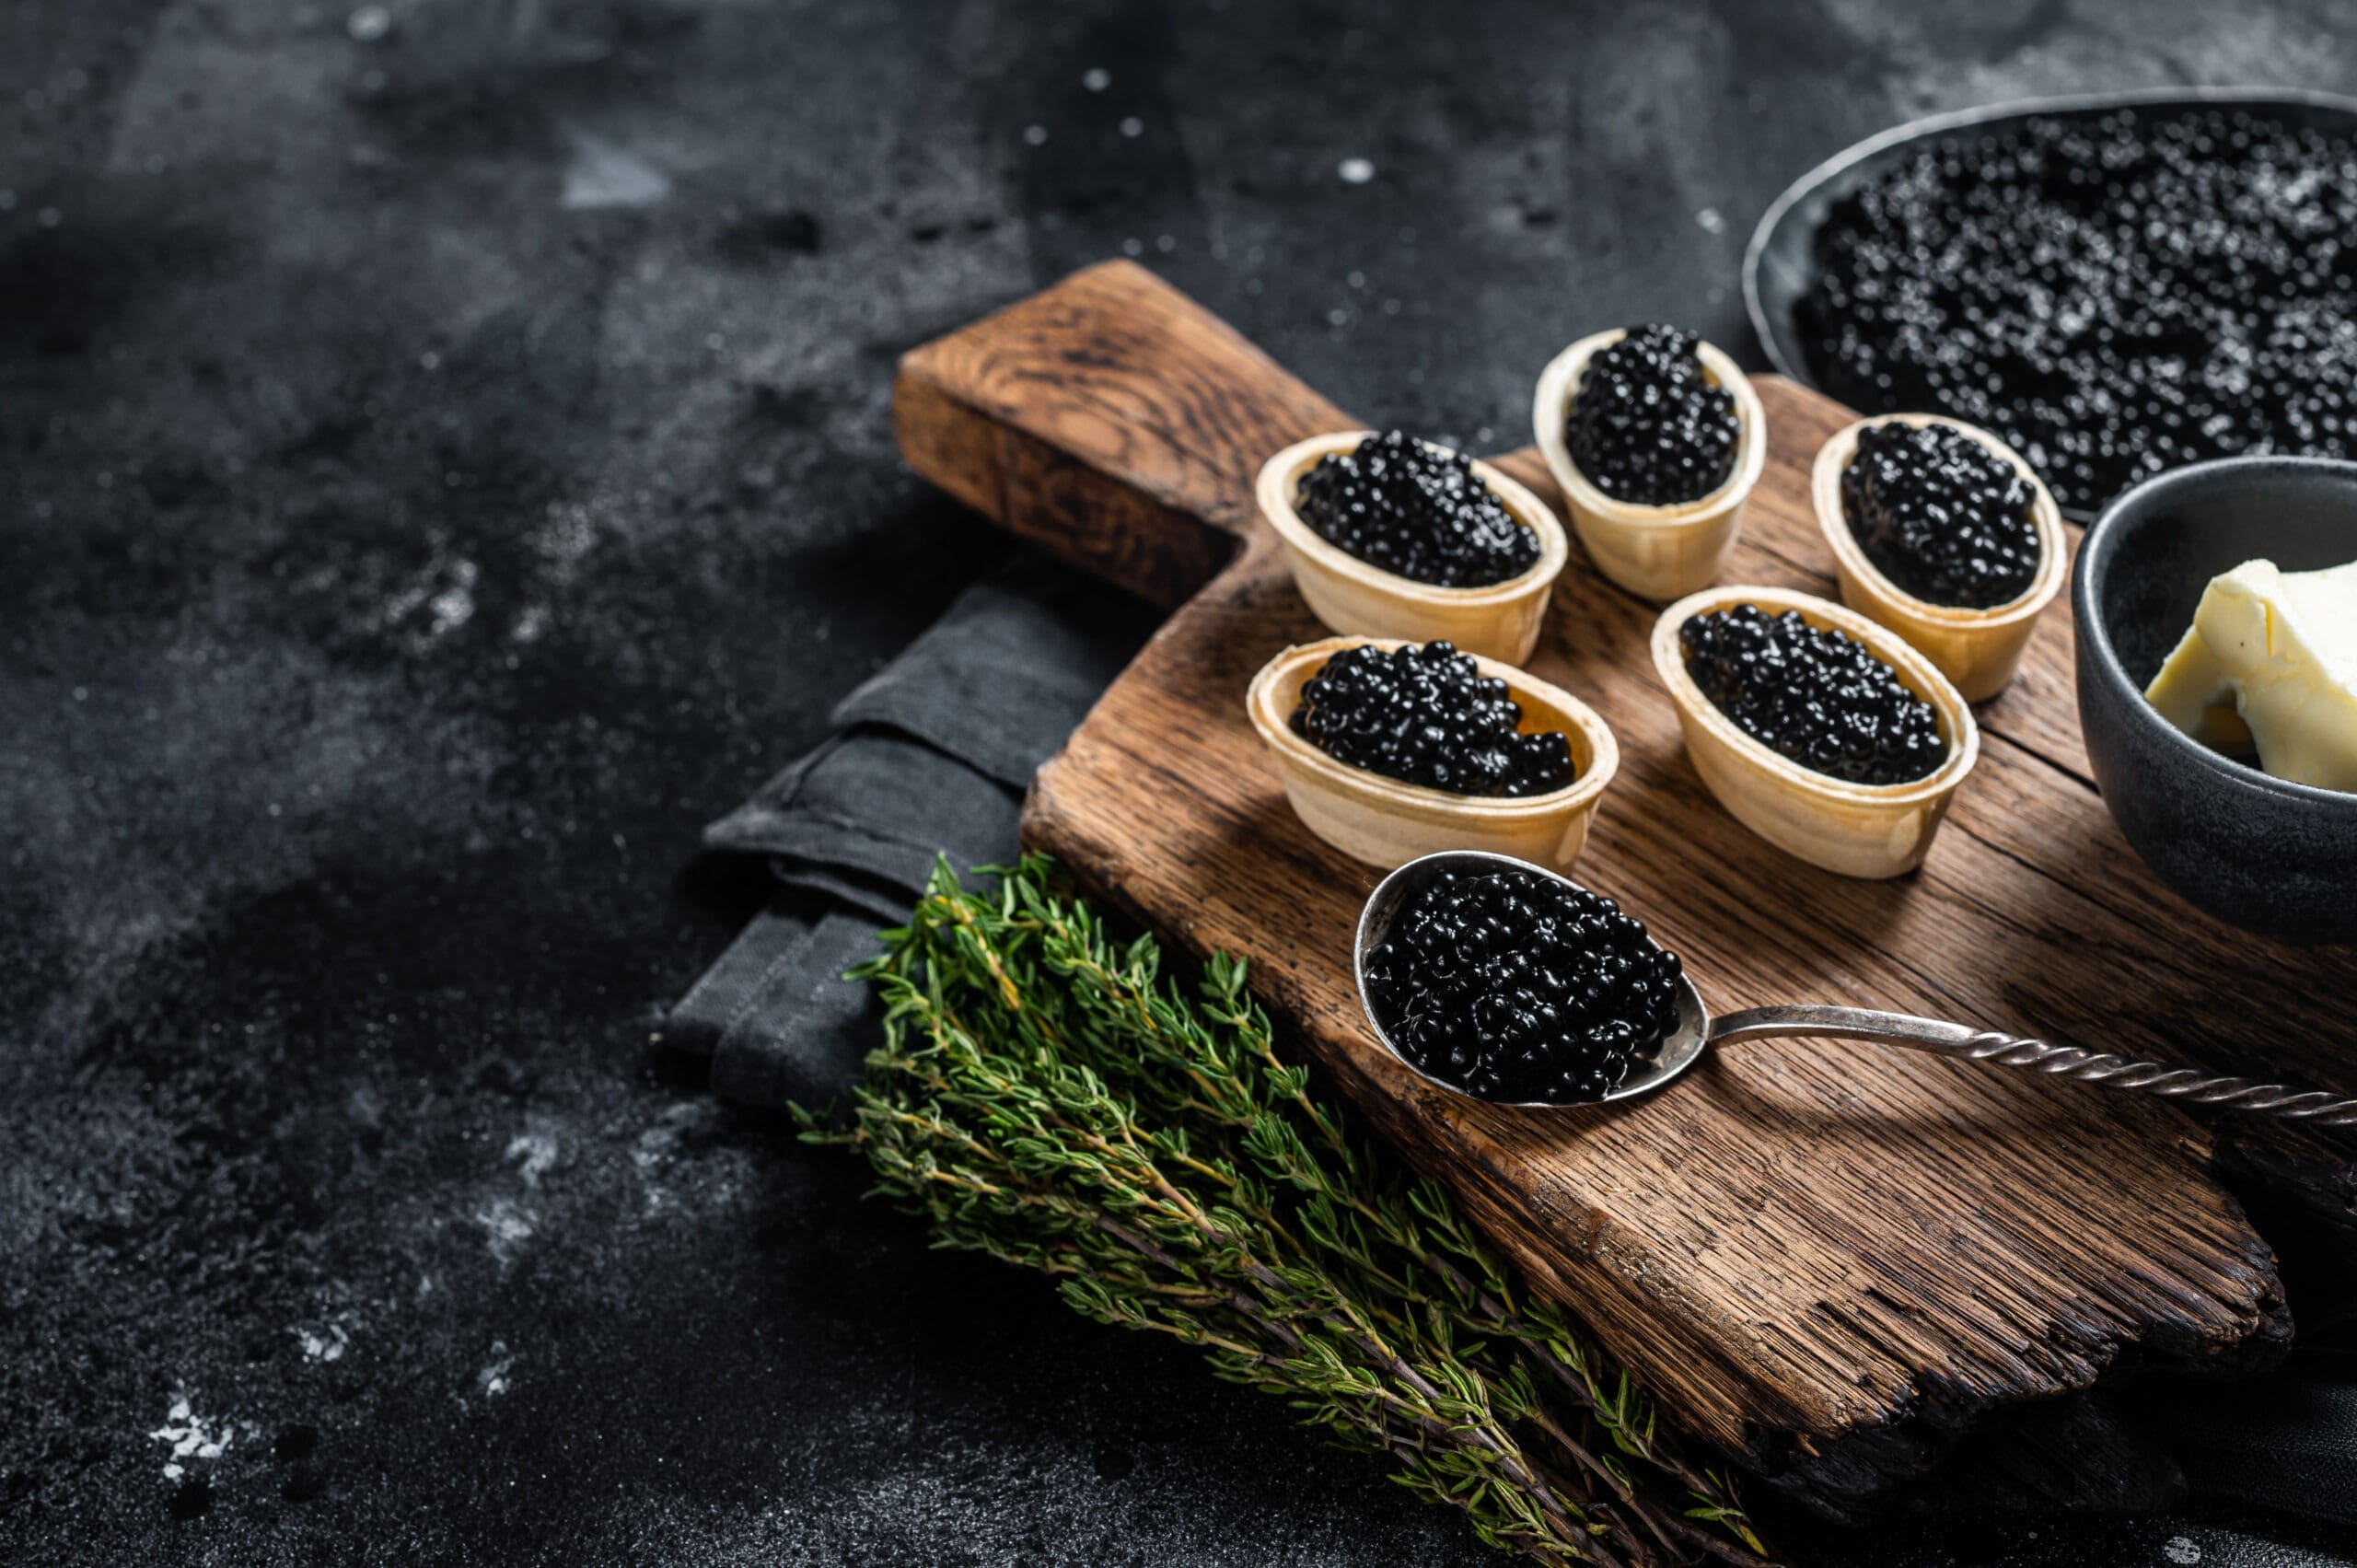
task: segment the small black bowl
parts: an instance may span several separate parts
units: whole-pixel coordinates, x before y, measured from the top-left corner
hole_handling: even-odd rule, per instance
[[[2209,580],[2251,558],[2268,558],[2287,571],[2318,569],[2357,560],[2357,463],[2265,456],[2192,464],[2139,484],[2110,504],[2088,531],[2078,553],[2073,584],[2078,701],[2085,747],[2104,798],[2129,842],[2165,883],[2193,904],[2241,928],[2298,943],[2357,942],[2357,796],[2280,780],[2198,743],[2162,718],[2142,693],[2189,626]]]

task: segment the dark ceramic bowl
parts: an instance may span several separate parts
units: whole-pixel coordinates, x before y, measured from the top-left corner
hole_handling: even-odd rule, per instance
[[[2357,463],[2288,458],[2246,458],[2198,463],[2144,482],[2114,501],[2084,536],[2073,574],[2077,690],[2084,743],[2104,798],[2129,841],[2165,882],[2189,901],[2229,923],[2264,935],[2309,943],[2357,941],[2357,796],[2280,780],[2200,744],[2161,718],[2142,693],[2187,628],[2211,577],[2261,556],[2287,570],[2313,570],[2357,560]]]

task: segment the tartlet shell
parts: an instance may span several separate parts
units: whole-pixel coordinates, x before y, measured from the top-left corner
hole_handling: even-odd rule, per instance
[[[1812,469],[1811,494],[1818,525],[1835,558],[1843,603],[1898,633],[1933,662],[1968,703],[1983,701],[2003,690],[2016,671],[2039,616],[2060,593],[2068,578],[2070,548],[2058,504],[2030,465],[2000,438],[1965,422],[1933,414],[1899,413],[1860,420],[1836,432],[1819,449]],[[1887,578],[1868,558],[1847,522],[1840,483],[1864,428],[1892,424],[1920,426],[1940,424],[1957,429],[2013,465],[2033,486],[2033,519],[2039,539],[2040,563],[2030,587],[2015,599],[1986,609],[1940,605],[1910,596]]]
[[[1374,566],[1323,539],[1299,517],[1293,504],[1302,475],[1324,456],[1350,451],[1373,432],[1354,431],[1312,437],[1281,450],[1264,463],[1256,481],[1257,505],[1283,545],[1298,591],[1320,621],[1336,633],[1422,642],[1447,640],[1465,652],[1517,665],[1527,659],[1540,633],[1553,583],[1569,557],[1569,544],[1562,525],[1537,494],[1487,463],[1473,459],[1473,470],[1520,523],[1538,535],[1541,554],[1532,566],[1514,578],[1480,587],[1446,587],[1420,583]]]
[[[1621,329],[1594,334],[1571,344],[1551,361],[1539,377],[1534,401],[1534,435],[1564,502],[1567,516],[1595,566],[1613,583],[1645,598],[1670,599],[1696,591],[1713,583],[1739,534],[1743,509],[1765,466],[1767,437],[1765,411],[1748,377],[1724,353],[1708,343],[1698,343],[1697,354],[1709,379],[1733,393],[1739,432],[1734,470],[1717,489],[1691,502],[1662,506],[1637,505],[1603,495],[1582,473],[1568,450],[1565,424],[1581,378],[1593,354],[1627,335]]]
[[[1341,762],[1293,732],[1289,725],[1305,682],[1334,654],[1362,645],[1395,650],[1407,640],[1347,635],[1285,648],[1260,669],[1247,693],[1248,713],[1265,744],[1296,816],[1318,837],[1356,859],[1387,869],[1445,848],[1487,850],[1566,871],[1582,852],[1596,806],[1618,769],[1619,746],[1604,720],[1579,699],[1508,664],[1476,656],[1480,675],[1505,679],[1522,710],[1524,733],[1559,729],[1566,735],[1578,772],[1572,784],[1544,795],[1520,797],[1468,796],[1405,783]]]
[[[1921,865],[1958,787],[1978,759],[1978,728],[1969,705],[1933,663],[1894,633],[1857,612],[1811,595],[1764,587],[1729,585],[1691,595],[1668,607],[1657,620],[1650,641],[1654,661],[1679,714],[1686,749],[1703,782],[1734,817],[1769,842],[1805,861],[1841,875],[1870,879],[1900,876]],[[1812,627],[1847,632],[1892,667],[1903,685],[1933,706],[1949,753],[1940,768],[1922,779],[1891,785],[1854,784],[1804,767],[1745,733],[1701,691],[1687,670],[1678,633],[1689,618],[1747,603],[1773,614],[1796,610]]]

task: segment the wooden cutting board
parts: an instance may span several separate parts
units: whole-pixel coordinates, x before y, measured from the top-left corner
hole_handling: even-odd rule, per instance
[[[2212,1173],[2227,1126],[2111,1093],[1854,1042],[1789,1040],[1732,1049],[1661,1096],[1611,1109],[1542,1115],[1478,1106],[1431,1088],[1373,1045],[1351,991],[1354,917],[1378,875],[1321,844],[1295,820],[1244,713],[1248,680],[1281,647],[1320,636],[1250,495],[1261,459],[1300,436],[1358,425],[1203,309],[1128,262],[1089,271],[905,357],[895,393],[898,434],[914,469],[1014,530],[1177,610],[1032,786],[1024,831],[1100,894],[1198,954],[1224,948],[1250,958],[1254,988],[1376,1130],[1460,1198],[1532,1280],[1563,1299],[1690,1431],[1818,1508],[1845,1515],[1937,1460],[1967,1429],[2135,1365],[2266,1364],[2290,1336],[2272,1253]],[[2357,958],[2248,939],[2189,908],[2158,886],[2116,831],[2093,788],[2074,715],[2068,602],[2052,607],[2015,686],[1982,708],[1983,751],[1923,869],[1896,882],[1855,882],[1813,869],[1753,837],[1713,802],[1683,756],[1677,720],[1645,653],[1655,610],[1595,576],[1573,547],[1533,670],[1590,702],[1616,729],[1623,759],[1576,875],[1625,903],[1684,957],[1713,1010],[1798,1000],[1888,1007],[2237,1072],[2275,1070],[2357,1093]],[[1849,412],[1787,380],[1762,378],[1771,452],[1724,580],[1835,591],[1806,492],[1812,455]],[[2259,1161],[2321,1193],[2347,1190],[2350,1148],[2262,1130]],[[1493,459],[1552,502],[1556,494],[1534,449]]]

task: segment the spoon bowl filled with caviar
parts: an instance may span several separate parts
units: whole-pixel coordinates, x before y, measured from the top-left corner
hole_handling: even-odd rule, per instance
[[[1713,582],[1739,532],[1743,508],[1764,469],[1767,446],[1766,415],[1748,378],[1722,350],[1670,325],[1653,324],[1591,334],[1567,347],[1541,373],[1534,401],[1534,433],[1582,544],[1599,572],[1624,589],[1655,600],[1678,598]]]
[[[2069,546],[2056,502],[2028,464],[1995,436],[1939,414],[1895,414],[1860,421],[1835,433],[1819,450],[1812,470],[1812,499],[1819,528],[1834,555],[1842,603],[1898,633],[1933,662],[1968,703],[1991,698],[2014,678],[2038,618],[2068,581]]]
[[[1863,879],[1898,877],[1921,865],[1958,787],[1979,757],[1978,729],[1970,707],[1931,661],[1891,631],[1840,605],[1790,590],[1742,585],[1697,593],[1667,608],[1656,621],[1651,641],[1654,662],[1678,712],[1687,752],[1701,780],[1734,817],[1773,844],[1819,867]]]
[[[1492,466],[1396,430],[1331,434],[1298,442],[1268,459],[1256,480],[1257,505],[1283,545],[1297,589],[1322,623],[1340,634],[1448,642],[1469,653],[1519,666],[1536,646],[1554,583],[1569,556],[1568,536],[1541,498]]]
[[[1678,956],[1656,944],[1640,918],[1573,879],[1506,855],[1459,850],[1429,854],[1397,867],[1368,897],[1355,932],[1353,965],[1358,995],[1376,1043],[1411,1071],[1449,1091],[1505,1107],[1549,1109],[1632,1099],[1661,1090],[1692,1069],[1712,1047],[1780,1038],[1856,1039],[2329,1127],[2357,1127],[2357,1101],[2243,1078],[2215,1076],[1909,1014],[1833,1005],[1770,1005],[1713,1016]]]
[[[1586,841],[1594,811],[1618,769],[1619,748],[1610,729],[1591,708],[1568,693],[1512,667],[1460,652],[1448,644],[1345,637],[1284,649],[1258,673],[1247,695],[1248,715],[1264,742],[1295,814],[1318,836],[1358,860],[1387,868],[1440,848],[1472,845],[1566,868],[1575,862]]]

